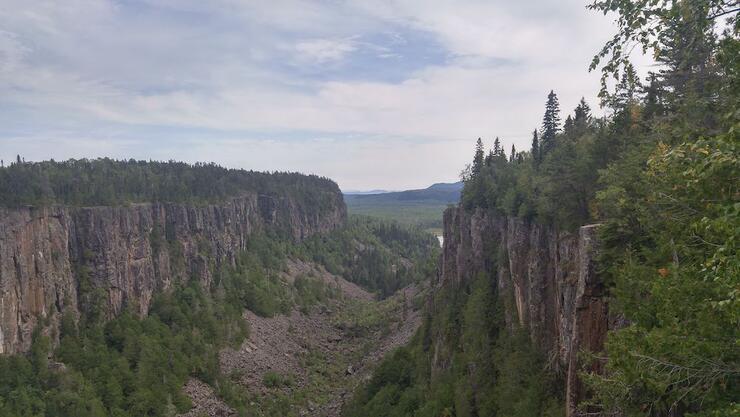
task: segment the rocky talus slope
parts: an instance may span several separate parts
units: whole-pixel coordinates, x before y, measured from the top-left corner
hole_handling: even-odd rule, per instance
[[[388,352],[409,342],[421,323],[421,289],[415,285],[404,288],[386,300],[377,301],[372,294],[317,265],[300,261],[289,261],[285,279],[301,275],[319,278],[337,290],[336,297],[306,309],[295,309],[289,314],[272,317],[261,317],[248,310],[244,316],[249,325],[249,336],[238,349],[227,348],[220,351],[220,364],[222,372],[253,395],[251,406],[255,413],[265,413],[277,398],[288,402],[287,408],[296,415],[316,417],[340,417],[343,406],[358,385],[369,378],[376,365]],[[183,390],[193,400],[194,408],[180,417],[217,416],[237,416],[236,412],[217,397],[212,388],[192,378]],[[287,381],[280,384],[265,384],[268,373]]]
[[[224,203],[200,206],[170,203],[137,204],[119,207],[97,207],[75,208],[57,206],[38,208],[0,209],[0,355],[28,351],[34,328],[42,324],[44,332],[55,338],[61,315],[67,308],[77,312],[84,307],[86,292],[91,288],[104,292],[104,312],[110,318],[114,317],[126,306],[133,306],[143,315],[147,313],[153,293],[169,287],[177,280],[194,277],[207,286],[211,281],[214,268],[223,265],[233,264],[236,256],[245,249],[250,236],[259,231],[278,233],[298,241],[309,236],[336,228],[346,221],[346,209],[339,190],[319,211],[285,195],[266,195],[247,193]]]
[[[481,272],[495,280],[499,296],[503,298],[507,323],[511,325],[517,322],[529,331],[531,339],[548,357],[548,366],[565,380],[567,416],[576,415],[575,405],[586,395],[578,374],[581,367],[578,357],[580,351],[598,352],[602,349],[608,330],[620,326],[620,318],[610,315],[604,286],[595,266],[596,236],[597,225],[582,226],[577,232],[566,232],[514,218],[501,217],[479,209],[471,212],[460,208],[450,208],[444,214],[444,247],[441,259],[438,286],[457,286]],[[444,358],[450,358],[449,353],[437,351],[433,356],[438,359],[434,366],[439,369],[445,368]],[[441,342],[436,344],[435,350],[448,349]]]

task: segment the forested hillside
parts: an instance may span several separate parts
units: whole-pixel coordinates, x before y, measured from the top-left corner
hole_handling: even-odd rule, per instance
[[[542,124],[533,133],[530,151],[503,150],[498,138],[489,152],[479,138],[472,163],[465,171],[461,208],[467,212],[540,225],[567,233],[589,223],[598,223],[599,269],[615,330],[609,332],[603,352],[583,352],[583,377],[588,395],[570,415],[627,416],[740,416],[740,351],[738,347],[740,324],[738,238],[740,234],[740,160],[738,131],[740,127],[739,28],[736,2],[713,0],[680,2],[608,0],[595,2],[589,7],[598,12],[618,14],[619,32],[596,57],[591,68],[604,70],[601,96],[610,116],[596,119],[584,100],[571,112],[561,112],[555,91],[548,94]],[[564,374],[552,365],[557,353],[539,350],[526,330],[506,318],[518,313],[495,280],[510,262],[501,252],[487,254],[488,273],[469,278],[458,285],[443,285],[429,302],[425,324],[411,344],[386,361],[347,409],[347,416],[556,416],[565,414]],[[653,56],[659,65],[645,80],[639,79],[628,58],[634,46]]]
[[[376,291],[382,297],[386,297],[409,284],[429,279],[435,272],[438,249],[438,241],[434,236],[418,228],[403,226],[395,222],[360,216],[353,216],[349,218],[348,226],[326,235],[316,236],[304,242],[303,246],[311,259],[325,266],[329,272],[346,277],[350,280],[372,291]]]

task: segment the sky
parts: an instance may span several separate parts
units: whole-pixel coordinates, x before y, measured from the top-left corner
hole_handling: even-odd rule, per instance
[[[508,152],[513,143],[519,151],[530,148],[531,132],[540,125],[547,93],[554,88],[564,112],[571,112],[582,96],[598,111],[599,73],[588,73],[589,61],[614,31],[613,17],[587,10],[583,0],[325,0],[321,1],[287,0],[0,0],[0,157],[9,162],[19,154],[27,160],[109,157],[120,159],[211,161],[227,167],[312,173],[332,178],[345,190],[422,188],[436,182],[453,182],[471,159],[478,136],[489,146],[498,135]]]

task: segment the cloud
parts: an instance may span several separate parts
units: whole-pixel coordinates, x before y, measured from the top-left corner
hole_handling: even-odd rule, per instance
[[[338,61],[342,59],[348,54],[357,49],[354,41],[350,39],[312,39],[298,42],[295,46],[299,59],[302,60],[320,64],[334,61]]]
[[[546,93],[555,88],[565,110],[573,108],[582,95],[594,104],[599,75],[585,72],[591,57],[611,32],[610,19],[588,12],[580,1],[544,2],[413,0],[340,1],[276,0],[269,3],[253,0],[141,0],[133,3],[108,0],[35,1],[7,0],[0,11],[0,154],[7,159],[22,150],[28,159],[109,154],[124,156],[212,160],[233,166],[288,169],[287,160],[297,169],[331,175],[354,188],[394,188],[456,178],[477,136],[490,140],[497,135],[521,149],[529,147],[529,134],[540,122]],[[376,173],[379,159],[386,165]],[[281,152],[300,157],[279,157]]]

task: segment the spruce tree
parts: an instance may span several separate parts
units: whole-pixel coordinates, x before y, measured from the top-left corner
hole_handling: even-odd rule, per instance
[[[584,98],[582,97],[578,105],[575,110],[574,124],[578,127],[585,126],[588,122],[591,116],[590,111],[590,106],[586,103]]]
[[[564,123],[563,129],[564,135],[569,136],[573,134],[575,125],[574,119],[569,115],[568,115]]]
[[[647,78],[647,85],[642,92],[644,96],[644,105],[643,116],[645,120],[651,120],[654,116],[664,115],[664,108],[663,99],[666,94],[660,81],[657,74],[653,72],[650,72]]]
[[[484,152],[482,140],[481,138],[477,138],[475,154],[472,169],[472,174],[474,177],[479,175],[482,170],[484,163]]]
[[[555,147],[556,136],[560,130],[559,102],[556,94],[551,90],[548,96],[545,113],[543,119],[541,144],[540,145],[542,157],[549,152]]]
[[[485,166],[490,167],[492,164],[495,156],[493,150],[489,150],[489,153],[486,155],[485,160]]]
[[[494,141],[493,153],[495,156],[499,156],[502,150],[499,137],[496,137]]]
[[[535,163],[535,165],[539,164],[541,155],[538,135],[538,131],[535,129],[533,132],[533,136],[531,150],[532,156]]]
[[[511,153],[509,159],[510,162],[514,162],[516,157],[516,149],[514,144],[512,144]]]

